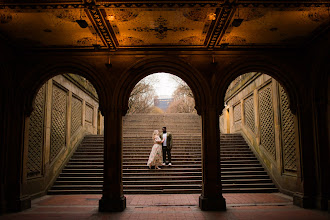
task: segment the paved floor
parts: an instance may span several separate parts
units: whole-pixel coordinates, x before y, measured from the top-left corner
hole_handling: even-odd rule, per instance
[[[279,193],[261,194],[224,194],[227,205],[227,211],[221,212],[201,211],[198,206],[198,194],[153,195],[125,195],[127,199],[127,207],[124,212],[114,213],[98,213],[98,202],[101,197],[100,195],[69,195],[45,196],[32,201],[32,208],[28,210],[18,213],[8,214],[0,217],[0,219],[84,219],[97,220],[100,219],[104,220],[111,219],[141,219],[145,220],[150,219],[155,219],[159,220],[164,219],[176,220],[183,219],[205,219],[248,220],[252,219],[273,220],[292,220],[296,219],[303,220],[307,220],[311,219],[316,220],[330,220],[329,213],[316,210],[304,209],[292,205],[292,198]]]

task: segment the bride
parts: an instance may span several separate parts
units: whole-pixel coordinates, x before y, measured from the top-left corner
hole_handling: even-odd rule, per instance
[[[147,165],[151,170],[151,166],[155,166],[155,169],[162,169],[157,166],[163,165],[162,164],[162,145],[161,145],[163,142],[160,138],[158,130],[154,130],[152,137],[154,141],[154,144],[151,151],[148,162],[147,161]]]

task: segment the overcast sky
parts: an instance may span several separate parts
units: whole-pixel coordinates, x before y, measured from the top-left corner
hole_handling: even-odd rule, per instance
[[[179,78],[174,75],[166,73],[156,73],[151,75],[150,75],[145,78],[147,80],[152,80],[156,82],[154,83],[153,83],[156,94],[160,97],[172,96],[172,94],[175,90],[177,88],[178,84],[173,78]]]

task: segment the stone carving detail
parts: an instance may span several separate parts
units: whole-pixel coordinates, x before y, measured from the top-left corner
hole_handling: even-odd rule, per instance
[[[28,146],[27,172],[27,177],[29,178],[39,176],[42,174],[42,163],[43,153],[44,121],[45,99],[45,85],[43,85],[37,94],[34,105],[34,109],[31,114],[30,119],[29,131]]]
[[[85,121],[91,123],[93,122],[93,113],[94,115],[93,109],[90,105],[86,105],[86,109],[85,113],[86,111],[85,117]]]
[[[239,104],[235,106],[234,107],[234,122],[242,121],[241,120],[241,105]]]
[[[261,140],[261,144],[270,154],[273,158],[274,159],[276,159],[275,151],[274,120],[273,106],[272,99],[272,93],[271,84],[270,84],[259,91],[259,96],[260,116],[259,114],[260,120]]]
[[[297,171],[296,156],[296,146],[294,122],[294,116],[291,112],[289,108],[289,101],[286,93],[283,87],[281,85],[280,87],[280,92],[281,114],[282,136],[282,144],[283,161],[284,171],[288,171],[295,172]]]
[[[161,40],[167,37],[168,31],[177,32],[183,32],[189,30],[194,30],[181,26],[183,27],[168,27],[168,20],[164,18],[161,16],[154,21],[155,25],[155,27],[154,28],[146,27],[138,27],[130,29],[127,30],[130,30],[138,32],[147,32],[145,33],[151,32],[155,32],[154,34],[156,38]]]
[[[254,102],[253,95],[251,95],[251,96],[245,99],[244,104],[244,109],[245,121],[245,125],[250,128],[253,133],[255,133],[255,123],[254,106]]]
[[[82,101],[73,96],[72,97],[72,101],[71,118],[71,135],[72,135],[81,127],[82,123]]]
[[[67,104],[67,92],[53,84],[52,99],[52,109],[51,130],[51,136],[50,157],[50,161],[53,161],[54,159],[65,145],[66,143],[66,126]]]

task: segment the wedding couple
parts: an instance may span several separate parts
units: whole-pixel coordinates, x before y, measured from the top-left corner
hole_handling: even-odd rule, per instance
[[[168,157],[169,162],[168,165],[170,166],[172,165],[171,160],[172,139],[172,134],[168,132],[166,132],[166,127],[163,127],[162,130],[163,131],[160,135],[158,130],[154,130],[152,137],[154,142],[154,144],[151,151],[148,162],[146,163],[150,170],[152,166],[155,166],[155,169],[162,169],[158,166],[165,165],[166,165],[166,154]]]

